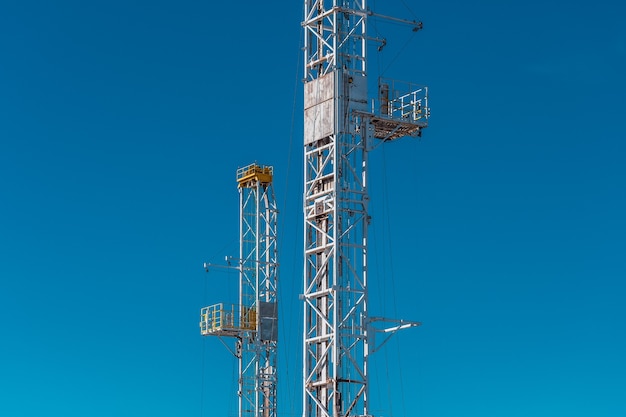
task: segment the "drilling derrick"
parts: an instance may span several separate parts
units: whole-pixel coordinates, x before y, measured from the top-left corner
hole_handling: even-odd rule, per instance
[[[202,308],[200,326],[202,335],[234,339],[234,348],[224,343],[238,360],[239,366],[238,391],[239,417],[277,417],[276,404],[277,374],[276,370],[278,330],[277,321],[277,210],[272,186],[273,168],[253,164],[237,170],[237,179],[240,201],[240,259],[227,258],[230,264],[222,267],[236,269],[239,273],[239,304],[226,304],[222,303]],[[206,269],[221,266],[204,263]]]
[[[303,365],[303,417],[330,417],[369,416],[368,356],[387,341],[377,344],[373,336],[382,332],[388,337],[399,329],[420,325],[416,322],[369,316],[368,307],[368,226],[370,219],[368,212],[368,153],[379,144],[406,136],[420,136],[429,116],[426,87],[389,80],[378,80],[378,96],[369,100],[366,53],[369,41],[386,42],[367,37],[367,19],[373,16],[411,25],[414,31],[421,29],[420,23],[376,15],[367,8],[365,0],[305,0],[303,28],[304,38],[304,286],[302,297],[304,304]]]

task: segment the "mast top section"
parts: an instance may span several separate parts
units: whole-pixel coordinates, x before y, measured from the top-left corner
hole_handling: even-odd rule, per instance
[[[271,184],[273,179],[273,166],[262,166],[255,163],[238,169],[236,175],[239,188],[249,187],[256,183],[267,184]]]

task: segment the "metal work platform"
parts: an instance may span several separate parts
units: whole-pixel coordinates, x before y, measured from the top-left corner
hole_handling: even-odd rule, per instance
[[[227,306],[225,309],[223,302],[211,306],[205,307],[201,309],[201,317],[200,326],[202,335],[225,336],[239,336],[244,330],[256,330],[256,310],[243,308],[241,311],[236,305]]]
[[[273,167],[269,166],[261,166],[256,164],[252,164],[242,168],[237,169],[237,181],[240,187],[244,187],[252,181],[255,180],[262,184],[272,183],[273,173]]]
[[[428,106],[428,88],[410,83],[388,79],[379,79],[378,97],[372,100],[372,113],[371,122],[374,127],[374,137],[384,141],[389,141],[406,136],[421,136],[421,129],[427,127],[430,110]]]

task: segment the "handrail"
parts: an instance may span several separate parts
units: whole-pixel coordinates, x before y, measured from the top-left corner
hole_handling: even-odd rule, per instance
[[[430,113],[428,105],[428,87],[406,82],[390,79],[379,78],[378,97],[372,100],[372,113],[375,117],[412,123],[413,122],[426,123]]]
[[[205,335],[214,333],[225,332],[235,332],[247,330],[256,330],[257,320],[256,307],[250,307],[240,306],[233,304],[225,308],[223,303],[219,303],[214,305],[208,306],[201,309],[201,318],[200,322],[201,334]]]

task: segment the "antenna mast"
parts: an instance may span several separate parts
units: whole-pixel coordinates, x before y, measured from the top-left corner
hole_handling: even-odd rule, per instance
[[[366,0],[305,0],[303,28],[304,34],[304,288],[302,296],[304,307],[303,361],[303,417],[331,417],[370,416],[368,358],[377,348],[374,339],[376,333],[385,332],[388,336],[403,328],[418,326],[418,322],[370,317],[368,309],[368,226],[370,222],[368,211],[368,153],[379,144],[406,136],[420,136],[429,116],[427,88],[391,80],[378,80],[378,96],[370,101],[368,97],[367,56],[368,41],[378,41],[384,46],[385,40],[369,39],[367,35],[367,19],[374,14],[366,7]],[[421,29],[421,24],[392,18],[396,22],[408,23],[415,30]],[[390,321],[394,326],[383,329],[373,326]]]

